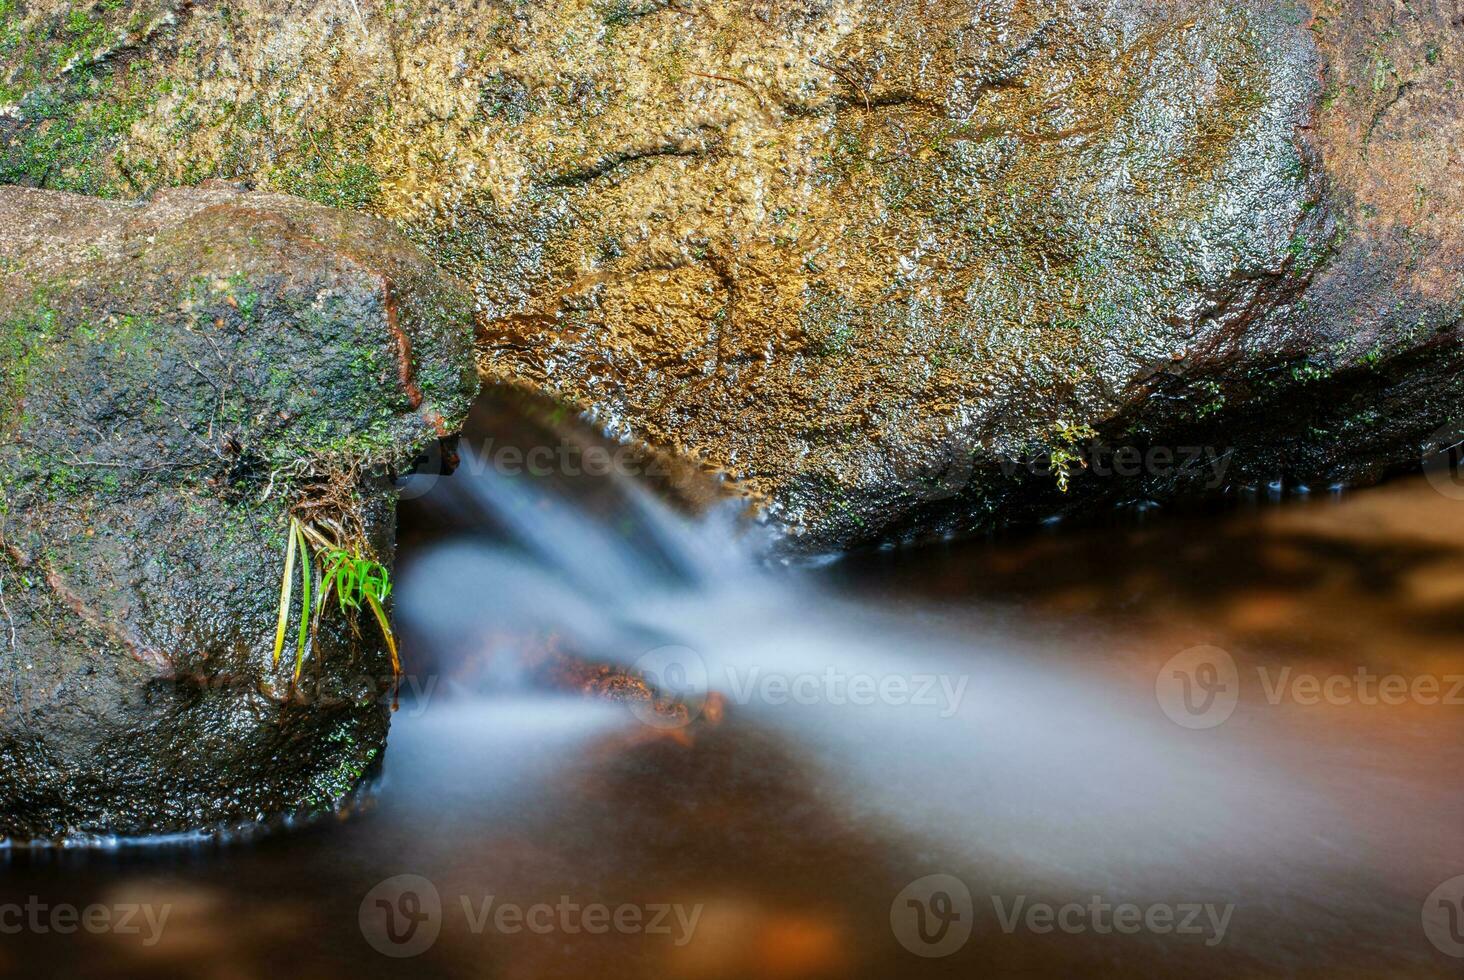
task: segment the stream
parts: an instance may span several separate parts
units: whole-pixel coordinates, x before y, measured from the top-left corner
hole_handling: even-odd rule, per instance
[[[0,855],[0,972],[23,977],[29,962],[84,976],[305,977],[620,977],[1329,976],[1458,977],[1464,941],[1464,641],[1464,505],[1419,475],[1367,490],[1242,494],[1223,509],[1127,510],[1100,524],[878,550],[820,562],[763,561],[760,531],[730,506],[676,507],[636,474],[583,475],[589,466],[509,464],[502,446],[571,445],[578,461],[597,437],[571,422],[527,419],[488,399],[475,410],[456,474],[406,482],[395,600],[406,673],[381,774],[356,809],[337,820],[239,840]],[[8,929],[6,917],[65,906],[133,909],[133,929]],[[634,671],[656,683],[675,709],[659,711],[635,696]]]

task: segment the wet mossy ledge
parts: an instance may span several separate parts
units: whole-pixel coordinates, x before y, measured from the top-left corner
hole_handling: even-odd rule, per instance
[[[384,750],[393,670],[379,631],[325,616],[297,683],[292,658],[273,658],[282,564],[293,514],[339,530],[357,550],[389,565],[395,544],[393,472],[459,426],[477,389],[469,298],[383,221],[294,198],[216,185],[160,192],[147,202],[121,203],[59,192],[0,186],[0,577],[0,835],[15,840],[189,832],[332,808],[349,795]]]
[[[1374,0],[1126,0],[1120,3],[841,0],[817,3],[669,2],[297,4],[0,0],[0,181],[129,198],[218,176],[386,217],[470,286],[480,326],[479,367],[488,380],[530,387],[589,411],[616,435],[721,472],[760,503],[790,551],[830,551],[944,530],[975,529],[1098,503],[1177,495],[1188,479],[1098,477],[1080,464],[1099,447],[1213,441],[1238,480],[1351,481],[1418,457],[1426,433],[1448,421],[1464,291],[1464,189],[1453,162],[1464,134],[1464,46],[1445,6]],[[1033,457],[1058,464],[1056,476],[1024,477]],[[1368,401],[1337,418],[1320,397]]]

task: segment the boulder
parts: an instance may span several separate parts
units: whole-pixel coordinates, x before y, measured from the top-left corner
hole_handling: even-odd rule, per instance
[[[0,122],[0,179],[128,196],[205,176],[235,177],[389,217],[474,289],[484,377],[549,393],[589,411],[612,434],[700,461],[757,501],[790,550],[815,551],[1240,487],[1365,481],[1420,459],[1460,403],[1461,210],[1456,168],[1464,61],[1457,16],[1442,5],[1366,0],[1083,0],[859,0],[332,5],[247,0],[221,8],[158,0],[126,16],[100,9],[84,32],[51,0],[35,0],[13,30],[27,41],[7,54],[12,107]]]
[[[0,186],[0,702],[0,835],[16,840],[188,832],[333,809],[350,794],[384,750],[393,674],[376,624],[326,614],[296,684],[294,642],[276,664],[274,645],[290,514],[345,526],[348,537],[389,565],[396,531],[390,471],[459,424],[476,389],[468,299],[413,247],[381,220],[281,195],[217,186],[163,191],[146,203],[119,203],[55,191]]]

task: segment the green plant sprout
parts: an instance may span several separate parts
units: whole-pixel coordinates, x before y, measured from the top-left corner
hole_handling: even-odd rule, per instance
[[[380,563],[339,547],[332,547],[324,553],[323,563],[324,575],[315,614],[317,629],[321,613],[332,590],[336,593],[341,611],[359,610],[363,600],[375,617],[381,630],[391,656],[394,675],[400,675],[398,653],[394,635],[384,610],[384,604],[391,591],[389,571]]]
[[[1078,450],[1082,443],[1097,436],[1096,429],[1085,423],[1073,423],[1063,420],[1053,424],[1055,443],[1050,450],[1050,467],[1055,477],[1059,491],[1065,494],[1069,490],[1071,478],[1077,470],[1087,468],[1088,463]]]
[[[291,517],[287,543],[273,660],[277,664],[283,651],[294,587],[294,570],[299,552],[301,568],[300,576],[302,593],[301,619],[296,640],[295,681],[299,679],[307,649],[312,646],[330,595],[334,592],[341,612],[359,611],[363,603],[370,609],[380,628],[391,658],[394,678],[401,674],[396,638],[383,607],[392,590],[389,571],[385,566],[327,536],[318,528]],[[321,577],[317,587],[315,579],[318,564]]]

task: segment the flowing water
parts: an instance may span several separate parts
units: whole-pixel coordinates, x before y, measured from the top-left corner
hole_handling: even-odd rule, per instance
[[[797,566],[759,561],[759,533],[724,506],[687,517],[643,478],[578,475],[594,437],[504,400],[477,408],[457,475],[411,482],[403,509],[397,609],[408,673],[381,777],[366,806],[341,821],[238,843],[7,855],[0,902],[56,907],[138,908],[129,930],[13,930],[0,903],[0,970],[16,975],[442,977],[1341,976],[1459,976],[1464,961],[1464,732],[1464,506],[1419,477],[1363,492],[1241,501],[1224,512],[1126,514],[1107,526],[896,549]],[[653,711],[627,667],[656,682],[667,699]],[[553,446],[536,467],[501,449]]]

